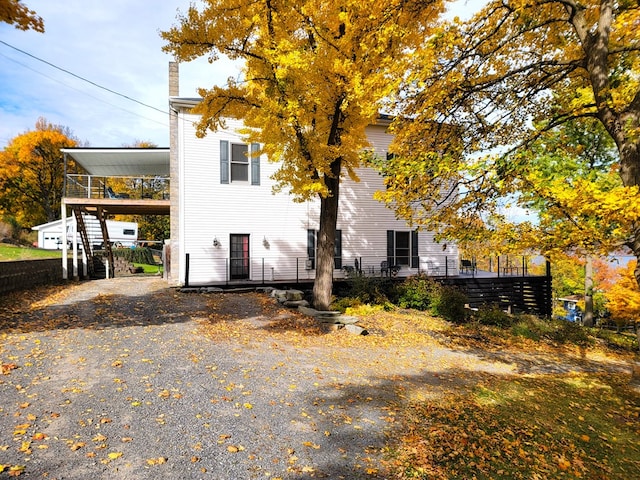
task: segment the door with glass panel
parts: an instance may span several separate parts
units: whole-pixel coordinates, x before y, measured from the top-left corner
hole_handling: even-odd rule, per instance
[[[250,264],[249,249],[249,234],[230,234],[230,277],[232,280],[237,279],[249,279],[249,268]]]

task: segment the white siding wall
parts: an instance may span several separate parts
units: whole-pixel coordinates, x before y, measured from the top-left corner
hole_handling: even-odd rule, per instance
[[[242,143],[241,136],[235,132],[243,125],[237,120],[228,120],[225,131],[211,132],[203,139],[196,138],[194,124],[196,116],[185,114],[180,116],[179,129],[181,243],[179,247],[180,263],[179,283],[185,283],[187,253],[189,257],[189,285],[203,285],[224,282],[229,278],[230,234],[248,234],[251,261],[250,276],[251,280],[312,280],[316,271],[304,269],[307,256],[307,229],[318,229],[319,202],[295,203],[286,193],[273,194],[271,176],[279,166],[266,160],[265,155],[260,160],[260,186],[243,183],[220,184],[220,140]],[[348,179],[342,183],[338,227],[342,232],[342,249],[343,265],[354,265],[354,258],[360,258],[365,272],[372,266],[379,272],[380,262],[386,259],[386,230],[410,230],[404,222],[395,219],[394,213],[372,198],[373,192],[383,187],[381,177],[373,170],[363,169],[359,173],[361,183],[355,183]],[[444,273],[444,255],[449,255],[452,265],[457,265],[457,251],[449,247],[446,252],[434,242],[431,234],[419,232],[419,256],[442,264],[441,273]],[[384,156],[391,138],[382,127],[371,127],[368,132],[378,154]],[[404,269],[400,275],[414,274],[418,270]],[[343,275],[341,271],[336,271],[337,278]],[[218,240],[220,246],[214,246],[214,239]]]

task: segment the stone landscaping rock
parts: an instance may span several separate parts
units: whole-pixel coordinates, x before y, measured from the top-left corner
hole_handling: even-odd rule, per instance
[[[298,309],[300,312],[306,315],[315,317],[316,316],[318,311],[310,307],[306,306],[299,306]]]
[[[273,297],[277,299],[280,303],[284,303],[286,301],[295,301],[304,299],[304,292],[297,290],[287,290],[273,289],[270,294]]]
[[[350,333],[360,335],[368,335],[368,331],[362,327],[356,325],[350,324],[349,325],[345,325],[344,329]]]
[[[289,300],[284,302],[283,305],[290,308],[293,308],[308,307],[309,303],[309,302],[303,299],[301,300]]]
[[[299,290],[287,290],[285,291],[286,299],[289,301],[294,301],[303,300],[304,298],[304,292],[303,292]]]

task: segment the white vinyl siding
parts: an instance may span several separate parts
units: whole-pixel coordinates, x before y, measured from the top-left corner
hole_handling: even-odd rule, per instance
[[[280,164],[267,161],[266,156],[256,156],[260,146],[249,145],[248,180],[223,184],[221,174],[221,150],[227,145],[230,165],[232,144],[246,144],[239,132],[242,122],[227,118],[225,130],[210,132],[203,138],[196,138],[194,125],[199,117],[189,114],[181,113],[180,130],[180,242],[171,253],[180,257],[180,271],[174,274],[179,282],[185,282],[186,255],[189,254],[189,284],[196,285],[223,283],[228,279],[231,235],[245,234],[249,236],[250,280],[313,280],[316,269],[307,269],[309,229],[317,232],[320,209],[319,201],[314,200],[302,203],[293,202],[287,192],[273,193],[274,182],[271,177]],[[355,170],[361,182],[357,183],[345,176],[341,185],[337,228],[341,231],[341,266],[354,266],[355,260],[363,271],[380,272],[380,263],[387,260],[387,230],[411,232],[405,221],[396,219],[393,211],[373,199],[373,192],[383,188],[382,177],[373,169],[362,168]],[[443,250],[443,245],[433,242],[433,233],[420,231],[419,236],[419,265],[402,267],[399,277],[417,273],[427,260],[443,265],[447,255],[451,265],[457,264],[457,250],[451,246]],[[392,137],[380,125],[366,129],[375,153],[384,159]],[[212,245],[214,238],[218,240],[219,246]],[[342,274],[336,271],[336,279]]]

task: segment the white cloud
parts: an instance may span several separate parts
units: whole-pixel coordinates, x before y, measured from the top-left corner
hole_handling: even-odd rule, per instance
[[[164,42],[158,34],[176,23],[177,10],[186,11],[191,0],[160,1],[156,0],[112,0],[108,2],[96,0],[67,0],[60,2],[45,0],[26,0],[26,4],[45,20],[45,33],[25,32],[0,22],[0,39],[10,45],[90,81],[167,113],[162,113],[101,89],[0,43],[0,149],[17,135],[33,127],[38,117],[43,116],[50,122],[67,126],[83,141],[88,141],[91,146],[115,147],[141,140],[150,141],[160,146],[168,146],[168,63],[172,58],[161,50]],[[225,60],[212,65],[203,59],[181,65],[181,96],[197,96],[196,87],[209,87],[237,74],[237,67]]]

